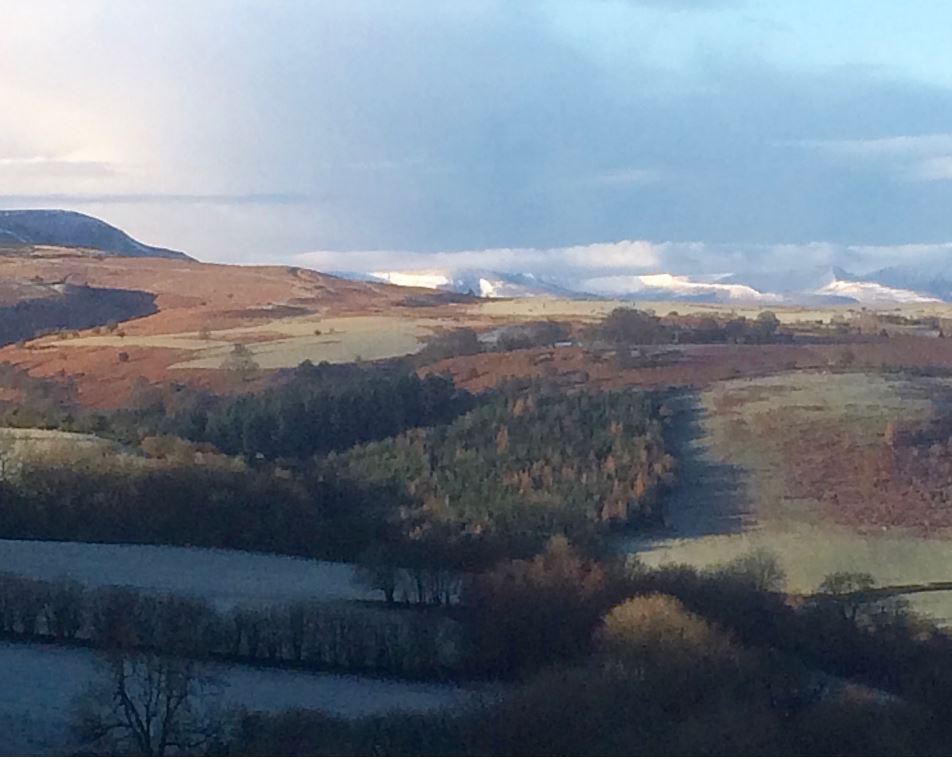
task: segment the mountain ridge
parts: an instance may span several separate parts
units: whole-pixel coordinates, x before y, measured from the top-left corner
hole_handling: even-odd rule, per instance
[[[364,273],[338,272],[338,276],[459,293],[471,293],[487,298],[540,297],[630,299],[649,301],[680,301],[744,305],[885,305],[952,301],[952,277],[944,277],[941,272],[921,271],[909,266],[890,267],[861,275],[853,274],[837,265],[788,271],[754,271],[715,275],[696,275],[666,272],[608,275],[573,281],[539,276],[531,272],[507,272],[477,269],[441,269],[380,271]]]
[[[90,249],[126,257],[140,258],[145,257],[184,260],[194,260],[183,252],[147,245],[138,241],[120,229],[95,217],[75,211],[56,209],[25,209],[21,210],[0,210],[0,247],[43,246]]]

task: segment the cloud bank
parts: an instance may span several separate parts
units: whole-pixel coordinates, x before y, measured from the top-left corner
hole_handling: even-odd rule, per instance
[[[762,266],[785,262],[771,240],[793,245],[811,260],[823,246],[894,245],[952,240],[952,71],[943,30],[952,26],[952,9],[937,4],[928,11],[870,0],[852,25],[844,3],[815,3],[806,14],[800,0],[759,3],[724,0],[458,0],[327,0],[306,4],[255,0],[153,3],[95,0],[79,4],[37,0],[4,7],[5,37],[0,52],[0,204],[9,207],[76,207],[115,223],[142,240],[222,261],[288,261],[303,250],[397,251],[388,255],[348,253],[390,268],[428,268],[474,256],[468,265],[590,270],[626,272],[667,266],[666,255],[704,271],[728,271],[758,255]],[[597,240],[697,240],[701,243],[619,243],[587,248]],[[892,34],[898,21],[916,34]]]
[[[709,283],[720,282],[725,285],[742,281],[764,292],[783,292],[805,288],[837,270],[859,277],[888,267],[914,265],[940,268],[943,261],[952,261],[952,243],[874,246],[821,243],[760,245],[624,241],[557,248],[494,249],[428,252],[382,250],[370,251],[317,251],[296,255],[290,260],[297,265],[325,271],[347,273],[408,272],[427,275],[437,282],[448,273],[472,270],[513,274],[531,274],[574,289],[602,293],[629,291],[635,277],[648,284],[660,277],[692,277]]]

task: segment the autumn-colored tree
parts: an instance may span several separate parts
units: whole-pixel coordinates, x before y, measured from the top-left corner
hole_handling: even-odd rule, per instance
[[[563,660],[577,655],[585,649],[604,603],[606,576],[598,565],[581,557],[562,536],[550,539],[544,552],[530,560],[518,560],[501,563],[493,570],[471,580],[464,592],[465,601],[474,611],[475,645],[478,656],[487,670],[502,674],[513,674],[525,667],[533,668],[545,662]]]

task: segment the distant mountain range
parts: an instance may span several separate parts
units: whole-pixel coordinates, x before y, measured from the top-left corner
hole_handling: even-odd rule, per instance
[[[532,273],[511,273],[473,269],[406,271],[382,271],[367,273],[337,273],[344,277],[478,295],[487,298],[510,297],[598,297],[652,301],[684,301],[746,305],[821,305],[843,304],[882,305],[952,300],[952,261],[943,255],[935,260],[890,267],[857,276],[837,267],[783,271],[761,271],[701,276],[667,273],[602,276],[574,281],[546,277]]]
[[[400,286],[428,288],[489,298],[506,298],[540,296],[579,297],[586,294],[532,274],[506,273],[477,269],[466,269],[453,271],[402,271],[372,272],[367,274],[340,272],[336,276],[391,283]]]
[[[837,304],[888,305],[941,301],[952,302],[952,254],[947,250],[939,250],[870,272],[856,274],[836,266],[740,271],[716,275],[658,271],[653,273],[584,275],[575,278],[527,271],[518,273],[476,268],[377,271],[369,272],[330,272],[344,278],[495,298],[531,297],[612,298],[645,301],[685,301],[747,305],[814,305]],[[94,250],[125,257],[150,257],[191,260],[182,252],[145,245],[112,225],[82,213],[63,210],[0,210],[0,247],[49,246]]]
[[[127,257],[153,257],[188,260],[188,256],[182,252],[149,246],[139,242],[117,228],[93,217],[78,212],[59,210],[0,210],[0,247],[21,246],[54,246],[92,249]]]

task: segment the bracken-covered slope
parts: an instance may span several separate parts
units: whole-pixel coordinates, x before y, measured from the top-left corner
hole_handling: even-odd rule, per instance
[[[73,211],[43,209],[39,210],[0,210],[0,246],[7,247],[32,246],[54,246],[95,249],[102,252],[121,256],[189,259],[185,253],[146,245],[137,241],[121,230],[96,218]]]
[[[236,344],[247,346],[262,370],[279,368],[305,361],[371,359],[413,351],[419,338],[429,333],[429,302],[439,300],[434,293],[380,283],[352,282],[309,270],[283,266],[240,266],[203,263],[189,259],[107,257],[96,251],[48,247],[40,250],[0,250],[0,303],[9,319],[21,313],[34,319],[36,313],[62,308],[64,294],[81,293],[88,309],[88,298],[115,293],[144,296],[150,308],[112,316],[97,327],[82,322],[81,314],[57,324],[41,324],[47,334],[0,347],[0,364],[6,362],[39,378],[70,382],[78,391],[78,401],[96,406],[122,404],[134,384],[176,381],[217,387],[221,379],[219,369]]]

